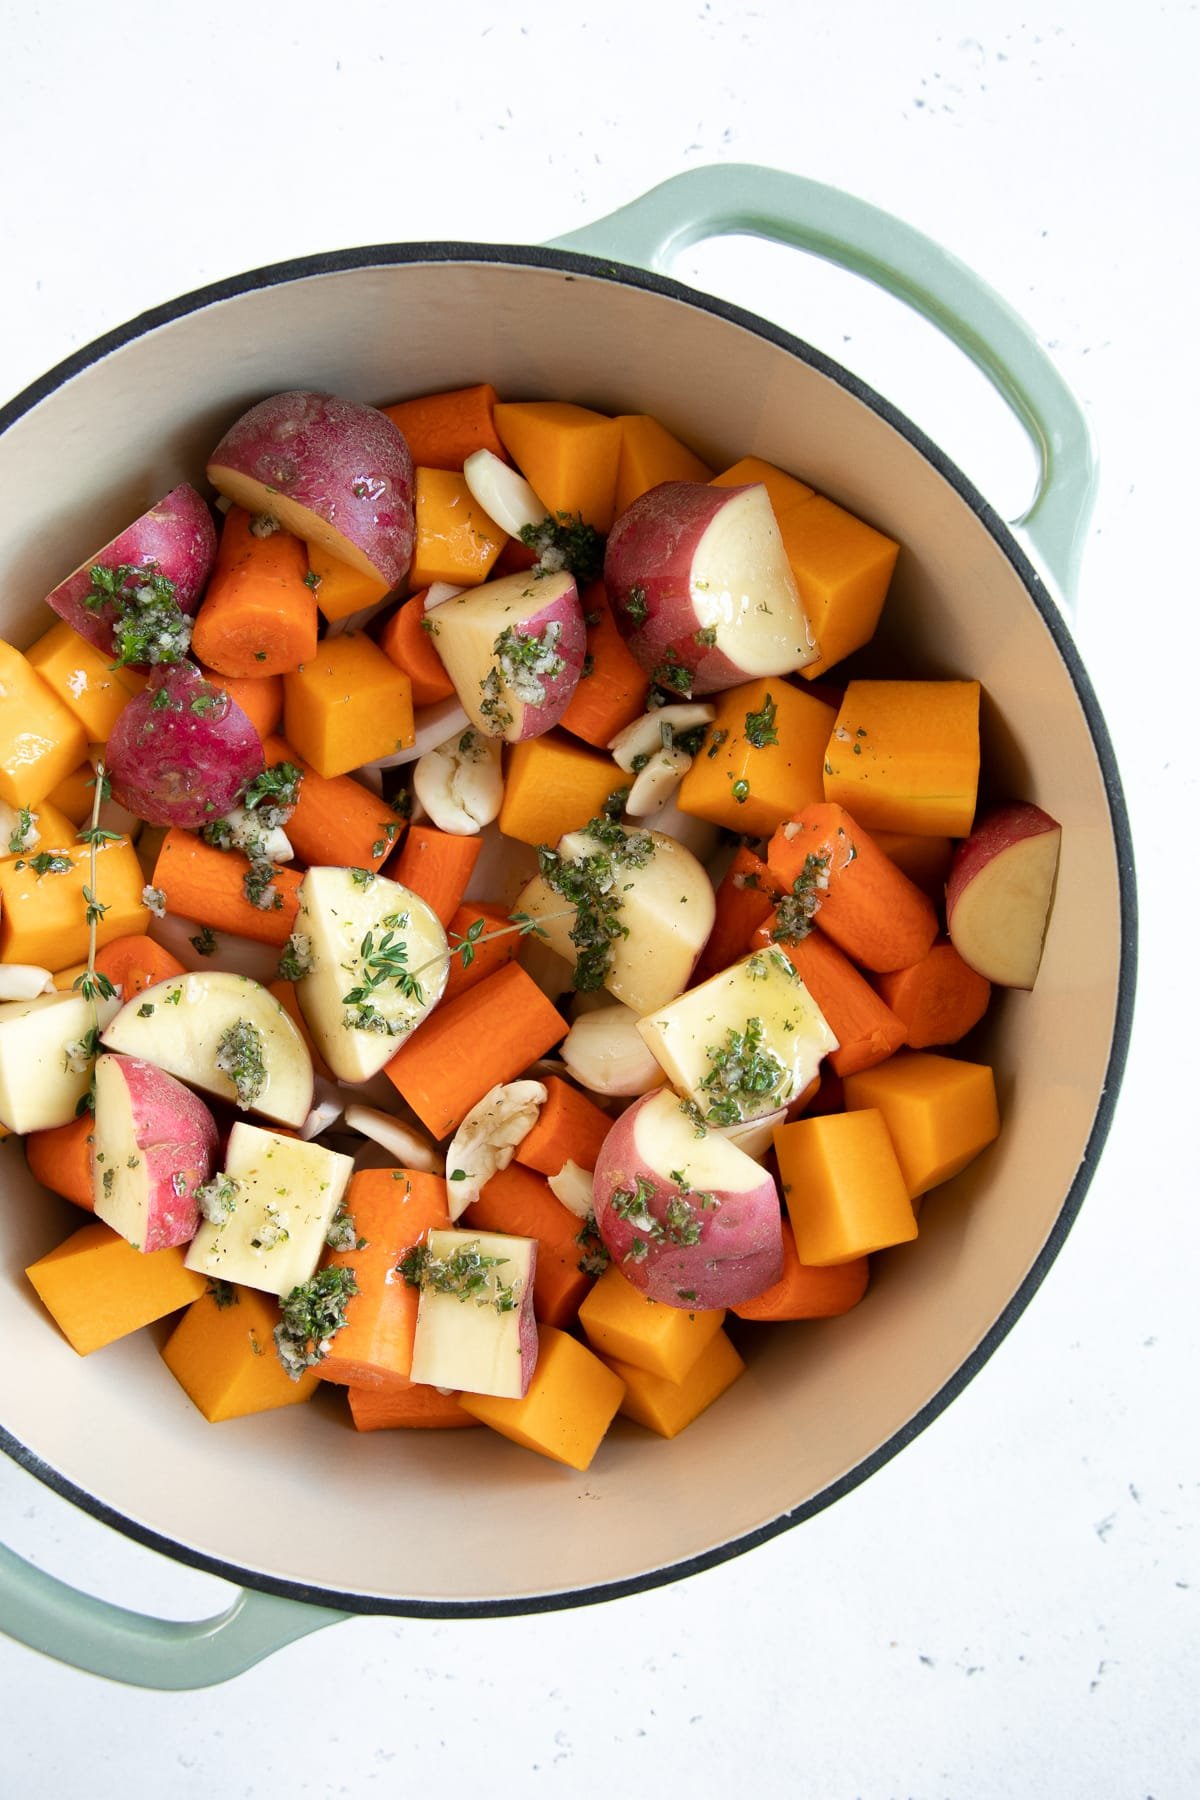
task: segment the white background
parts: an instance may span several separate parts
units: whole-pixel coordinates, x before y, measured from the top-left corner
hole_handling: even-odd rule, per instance
[[[0,1637],[5,1797],[452,1794],[571,1796],[742,1792],[823,1800],[1019,1796],[1171,1800],[1200,1791],[1197,1721],[1196,1178],[1195,885],[1196,176],[1200,16],[1194,3],[909,1],[905,4],[616,0],[590,10],[538,0],[440,5],[171,6],[170,0],[61,0],[54,6],[0,4],[0,396],[142,308],[238,270],[321,248],[409,238],[537,242],[591,221],[673,172],[724,159],[775,164],[855,191],[949,245],[1029,317],[1084,402],[1100,438],[1105,478],[1086,559],[1077,633],[1123,764],[1140,862],[1144,954],[1133,1056],[1110,1145],[1079,1222],[1030,1311],[960,1400],[897,1460],[825,1514],[751,1555],[682,1585],[579,1613],[465,1625],[360,1619],[295,1645],[228,1686],[192,1695],[151,1696],[64,1669]],[[739,240],[690,252],[675,273],[780,320],[866,377],[927,430],[1010,515],[1027,499],[1030,459],[998,404],[896,307],[789,253]],[[0,1538],[106,1597],[185,1618],[214,1610],[224,1589],[110,1535],[6,1462],[0,1470]]]

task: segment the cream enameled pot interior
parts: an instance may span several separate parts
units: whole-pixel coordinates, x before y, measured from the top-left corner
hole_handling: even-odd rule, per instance
[[[204,456],[239,410],[270,391],[305,385],[376,402],[488,379],[508,398],[554,397],[657,416],[718,467],[749,451],[785,466],[903,543],[878,654],[885,668],[980,679],[985,692],[985,755],[993,789],[1037,802],[1065,826],[1054,918],[1036,993],[1002,996],[972,1053],[995,1061],[1004,1124],[1000,1140],[961,1177],[926,1199],[918,1243],[881,1259],[866,1301],[844,1319],[810,1326],[743,1328],[748,1374],[692,1428],[668,1444],[620,1420],[584,1476],[523,1452],[487,1431],[355,1435],[336,1394],[282,1413],[209,1427],[161,1363],[153,1330],[81,1360],[55,1331],[21,1272],[81,1221],[76,1210],[35,1188],[15,1143],[0,1145],[0,1258],[5,1355],[0,1361],[0,1424],[30,1462],[139,1531],[211,1566],[385,1606],[512,1605],[639,1580],[753,1536],[874,1462],[978,1353],[1043,1252],[1073,1187],[1102,1098],[1117,1012],[1120,947],[1119,867],[1103,773],[1072,677],[1020,574],[967,498],[909,438],[849,388],[748,326],[659,288],[504,257],[406,262],[333,270],[222,298],[135,336],[51,391],[0,438],[0,632],[23,648],[51,622],[39,600],[63,574],[184,476],[202,485]]]

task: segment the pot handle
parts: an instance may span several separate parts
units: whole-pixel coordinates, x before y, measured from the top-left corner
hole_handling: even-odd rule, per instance
[[[162,1690],[191,1690],[227,1681],[297,1639],[352,1615],[251,1590],[240,1591],[225,1611],[209,1619],[192,1622],[165,1621],[147,1617],[80,1592],[0,1545],[0,1627],[8,1636],[67,1665],[134,1686]]]
[[[682,172],[608,216],[554,240],[548,247],[576,251],[666,274],[687,247],[709,237],[741,233],[762,237],[807,251],[863,277],[920,313],[971,358],[1003,397],[1031,439],[1040,461],[1039,484],[1032,506],[1014,524],[1020,527],[1068,604],[1073,606],[1085,534],[1095,497],[1097,466],[1091,429],[1076,398],[1028,325],[966,265],[910,225],[854,196],[803,177],[755,165],[729,163]]]

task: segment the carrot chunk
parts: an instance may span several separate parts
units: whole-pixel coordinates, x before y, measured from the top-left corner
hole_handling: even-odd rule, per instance
[[[323,1380],[361,1388],[406,1383],[411,1370],[419,1291],[395,1273],[400,1261],[431,1230],[449,1227],[445,1180],[410,1169],[361,1170],[351,1178],[344,1205],[363,1247],[332,1252],[325,1259],[329,1266],[352,1268],[359,1291],[346,1303],[345,1325],[332,1340],[328,1355],[317,1366]]]
[[[242,678],[281,674],[295,669],[315,653],[317,645],[317,603],[309,577],[308,553],[303,541],[280,529],[259,536],[249,512],[233,506],[225,518],[213,573],[193,626],[192,645],[198,659],[224,675]]]
[[[507,461],[504,448],[496,432],[493,415],[498,396],[492,384],[484,383],[466,388],[421,396],[381,408],[406,437],[415,465],[436,469],[460,471],[468,456],[483,447]]]
[[[817,899],[815,922],[852,960],[875,972],[906,968],[926,954],[937,934],[937,916],[931,901],[879,850],[870,836],[843,807],[828,802],[806,806],[773,833],[768,849],[767,864],[785,892],[807,893]]]
[[[448,926],[459,906],[482,848],[480,836],[457,836],[420,823],[410,827],[401,848],[392,858],[384,872],[390,878],[409,888],[430,905],[444,927]]]

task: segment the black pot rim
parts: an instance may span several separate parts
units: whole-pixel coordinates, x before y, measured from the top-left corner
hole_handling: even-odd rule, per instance
[[[433,1619],[462,1619],[531,1615],[615,1600],[685,1579],[755,1548],[819,1513],[872,1476],[938,1417],[972,1380],[1011,1330],[1044,1279],[1078,1214],[1112,1122],[1131,1035],[1137,961],[1137,900],[1132,838],[1114,751],[1096,696],[1057,604],[1008,527],[954,463],[912,422],[867,384],[803,340],[759,316],[662,275],[596,257],[552,248],[456,242],[419,242],[365,246],[298,257],[215,282],[148,310],[63,359],[0,409],[0,434],[80,373],[129,343],[191,313],[249,293],[320,275],[407,264],[481,262],[538,268],[638,288],[699,308],[786,350],[866,404],[912,445],[944,478],[982,524],[1019,576],[1063,660],[1087,721],[1105,788],[1118,864],[1121,932],[1116,1011],[1106,1077],[1084,1155],[1048,1240],[1008,1306],[954,1374],[911,1420],[853,1469],[800,1506],[705,1552],[617,1582],[504,1599],[444,1602],[342,1592],[275,1577],[201,1553],[120,1513],[55,1470],[0,1425],[0,1448],[57,1494],[147,1548],[243,1587],[335,1611]]]

